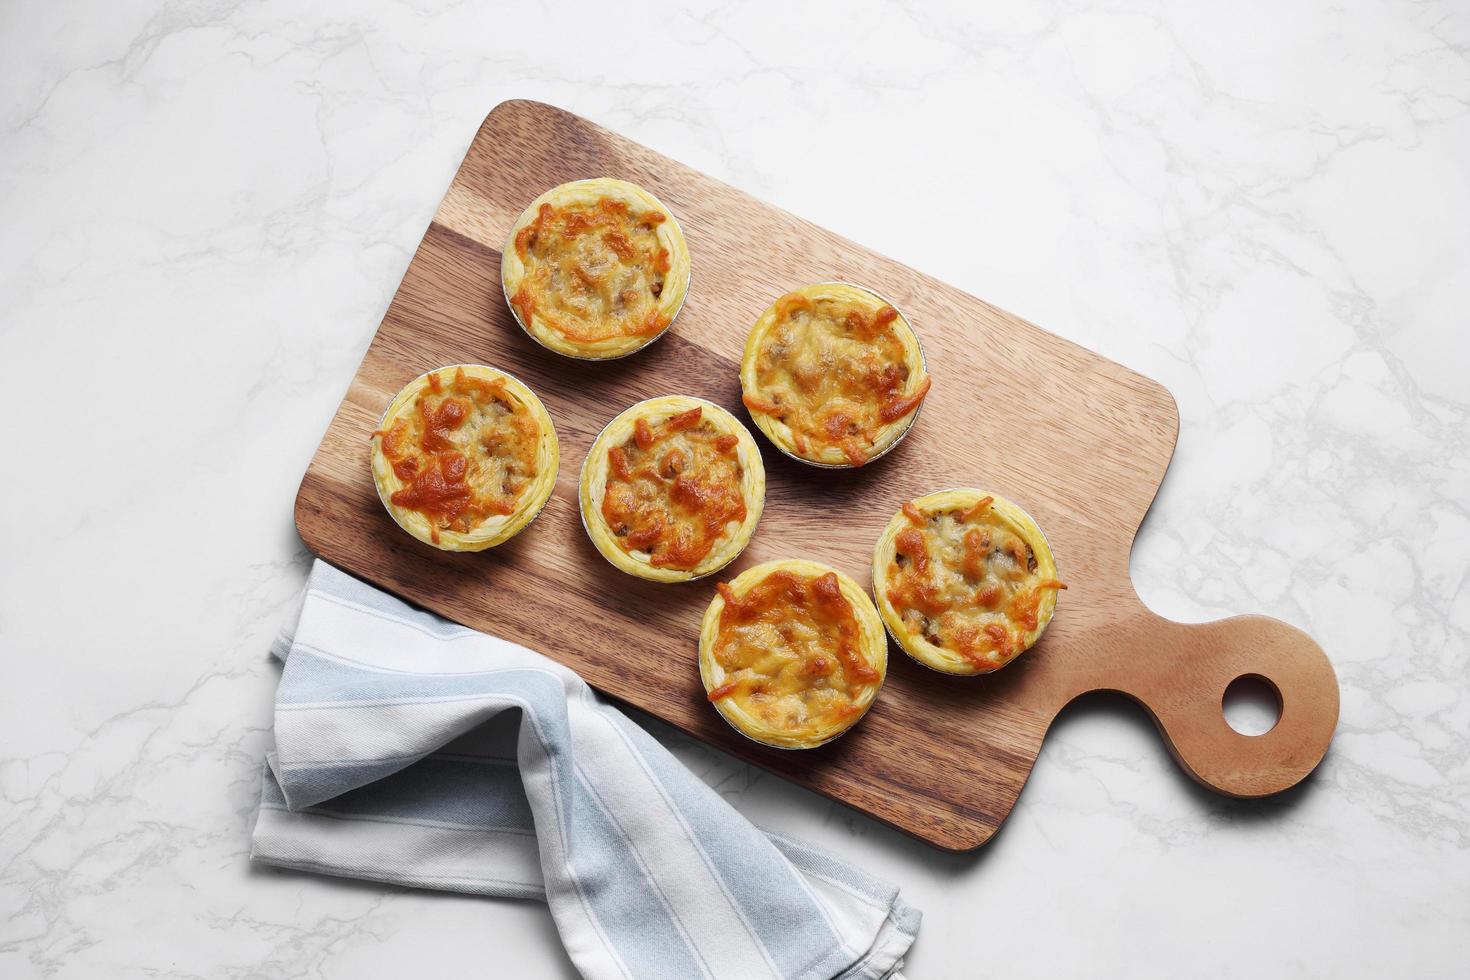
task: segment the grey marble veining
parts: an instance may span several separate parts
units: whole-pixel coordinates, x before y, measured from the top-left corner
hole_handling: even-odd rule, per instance
[[[522,96],[559,104],[998,304],[1159,380],[1176,394],[1182,418],[1178,452],[1133,554],[1134,581],[1153,609],[1184,621],[1257,611],[1296,623],[1324,644],[1342,679],[1342,723],[1327,761],[1305,786],[1267,802],[1227,801],[1189,782],[1138,710],[1100,697],[1072,707],[1053,731],[1018,807],[997,839],[974,856],[947,856],[650,722],[682,758],[756,821],[824,845],[899,883],[926,915],[910,976],[1459,976],[1470,962],[1470,382],[1470,9],[1456,0],[1268,3],[847,4],[821,13],[796,3],[686,5],[355,3],[17,3],[0,6],[0,439],[9,471],[0,495],[0,976],[446,976],[510,962],[522,978],[572,975],[542,905],[449,897],[249,868],[244,858],[275,679],[265,648],[309,561],[290,523],[295,486],[478,122],[495,102]]]

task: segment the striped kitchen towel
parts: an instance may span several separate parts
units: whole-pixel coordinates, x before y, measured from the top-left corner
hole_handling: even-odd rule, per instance
[[[571,960],[587,978],[876,978],[896,976],[921,916],[900,899],[897,888],[799,842],[756,829],[637,725],[593,692],[575,673],[539,654],[415,609],[319,561],[311,572],[301,606],[272,651],[285,662],[275,704],[275,751],[268,758],[250,856],[263,863],[410,886],[547,901]]]

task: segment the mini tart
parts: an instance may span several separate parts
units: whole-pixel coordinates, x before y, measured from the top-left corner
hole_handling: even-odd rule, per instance
[[[667,396],[639,402],[616,417],[595,440],[582,467],[579,495],[583,524],[599,552],[621,571],[656,582],[688,581],[718,571],[740,554],[752,536],[763,509],[766,477],[760,453],[751,434],[726,410],[707,401],[685,396]]]
[[[445,551],[478,551],[498,545],[518,533],[536,516],[552,493],[559,462],[558,443],[550,417],[538,397],[519,380],[499,370],[479,365],[456,365],[430,371],[411,382],[393,399],[372,439],[371,466],[379,496],[393,519],[413,537]]]
[[[742,398],[754,421],[780,450],[799,460],[825,467],[856,467],[872,461],[891,449],[912,425],[931,384],[917,337],[907,321],[886,300],[867,290],[841,282],[805,286],[781,296],[759,319],[748,336],[741,367]]]
[[[1053,616],[1059,590],[1067,587],[1059,581],[1051,550],[1039,527],[1025,511],[1004,498],[978,490],[958,489],[935,492],[907,503],[886,525],[873,554],[873,579],[878,608],[891,635],[909,656],[934,670],[961,675],[987,674],[1004,666],[1036,642]]]
[[[584,359],[609,359],[628,355],[657,339],[675,319],[687,292],[690,273],[689,251],[676,219],[655,197],[633,183],[606,177],[562,184],[536,197],[513,225],[502,255],[502,285],[511,311],[522,328],[535,340],[557,353]]]
[[[719,594],[711,603],[703,619],[699,649],[701,678],[708,697],[728,723],[750,739],[779,748],[813,748],[832,740],[856,724],[874,702],[886,675],[887,647],[880,619],[866,593],[849,577],[817,562],[790,559],[768,562],[746,570],[729,583],[718,583]]]

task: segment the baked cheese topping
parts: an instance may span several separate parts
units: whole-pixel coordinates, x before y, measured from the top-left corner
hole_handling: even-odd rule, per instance
[[[574,342],[589,343],[613,338],[651,336],[668,326],[672,318],[659,304],[671,266],[670,252],[661,245],[656,230],[667,218],[658,210],[634,211],[626,202],[604,197],[590,203],[540,204],[536,218],[516,233],[512,244],[526,271],[509,301],[527,325],[533,317]]]
[[[863,657],[858,620],[834,573],[805,576],[789,570],[776,570],[738,597],[725,582],[717,585],[725,602],[712,650],[713,659],[726,671],[723,683],[707,693],[711,701],[730,699],[767,727],[792,731],[840,725],[865,710],[858,703],[869,688],[881,683],[882,675]]]
[[[895,536],[895,553],[887,570],[887,597],[909,632],[931,644],[957,653],[981,672],[997,669],[1028,648],[1039,625],[1038,612],[1045,592],[1067,588],[1062,582],[1038,574],[1038,562],[1031,546],[992,511],[993,498],[985,496],[967,508],[925,512],[909,501],[902,508],[909,524]]]
[[[632,438],[608,449],[608,473],[601,511],[620,549],[643,556],[654,566],[690,571],[706,557],[719,540],[737,531],[748,515],[742,488],[743,471],[737,456],[738,436],[722,432],[703,418],[703,409],[697,406],[656,423],[638,417]]]
[[[466,534],[492,516],[511,514],[536,473],[536,455],[541,434],[538,422],[523,405],[505,391],[504,379],[486,380],[457,369],[447,381],[438,371],[427,375],[427,385],[408,410],[399,412],[387,429],[378,432],[381,450],[403,486],[388,496],[394,506],[417,512],[429,519],[433,543],[439,543],[441,529]]]
[[[807,295],[801,289],[781,297],[775,304],[775,319],[761,339],[754,366],[754,386],[743,393],[748,409],[777,418],[790,429],[796,453],[810,458],[833,446],[854,466],[861,465],[874,455],[880,431],[915,411],[928,392],[931,380],[926,375],[915,385],[909,385],[911,369],[905,345],[898,334],[898,311],[880,301],[866,302],[857,296]]]

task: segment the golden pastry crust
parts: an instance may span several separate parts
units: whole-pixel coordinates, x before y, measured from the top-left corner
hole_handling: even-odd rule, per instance
[[[895,640],[911,658],[938,671],[962,675],[989,673],[1009,663],[1036,642],[1052,618],[1061,584],[1047,540],[1033,519],[1019,507],[1002,497],[971,488],[935,492],[909,502],[890,520],[879,538],[873,557],[874,592],[883,622]]]
[[[849,577],[817,562],[790,559],[768,562],[748,569],[728,584],[722,582],[703,619],[699,650],[701,678],[708,697],[728,723],[751,739],[777,748],[813,748],[832,740],[854,726],[870,708],[886,677],[887,645],[879,616],[864,591]]]
[[[764,465],[752,435],[728,411],[706,400],[684,396],[664,396],[635,404],[612,421],[595,440],[583,465],[579,486],[582,519],[591,540],[605,558],[622,571],[655,582],[687,581],[714,573],[738,556],[751,539],[763,509],[765,488]]]
[[[516,377],[483,365],[453,365],[425,373],[405,386],[390,404],[372,438],[371,467],[380,498],[393,519],[412,537],[446,551],[480,551],[504,542],[528,525],[545,505],[554,485],[560,456],[552,420],[538,397]]]
[[[517,322],[535,340],[557,353],[584,359],[611,359],[631,354],[661,336],[677,315],[687,292],[690,270],[689,252],[677,220],[653,195],[632,183],[607,177],[560,184],[534,199],[513,225],[502,256],[502,281],[505,297]]]
[[[819,466],[846,468],[865,465],[891,449],[913,424],[931,384],[916,334],[901,314],[878,295],[847,283],[822,283],[803,287],[781,296],[763,313],[749,334],[741,366],[742,398],[754,421],[779,449],[792,457]]]

